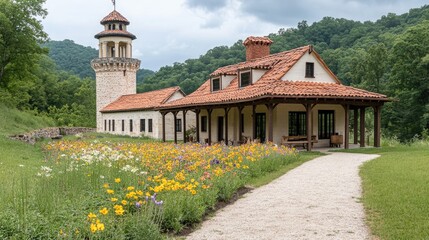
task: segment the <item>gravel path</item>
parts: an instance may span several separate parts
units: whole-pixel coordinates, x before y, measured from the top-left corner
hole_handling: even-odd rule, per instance
[[[204,222],[201,228],[190,234],[186,239],[325,239],[369,239],[369,234],[364,222],[364,213],[363,206],[358,202],[361,195],[361,181],[358,173],[360,165],[364,162],[378,157],[378,155],[372,155],[341,153],[333,153],[308,162],[293,170],[269,184],[256,189],[244,195],[243,198],[217,212],[214,217]]]

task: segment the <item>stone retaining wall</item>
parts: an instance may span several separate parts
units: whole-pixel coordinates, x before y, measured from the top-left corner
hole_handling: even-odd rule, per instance
[[[91,132],[95,132],[95,128],[93,128],[71,127],[50,127],[52,128],[47,128],[35,130],[27,133],[10,136],[10,138],[17,140],[23,141],[27,143],[34,144],[37,140],[38,139],[46,138],[55,139],[59,139],[66,135],[73,135],[83,133]]]

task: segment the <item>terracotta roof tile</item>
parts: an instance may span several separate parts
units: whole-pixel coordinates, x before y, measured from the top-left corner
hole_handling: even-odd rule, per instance
[[[332,83],[325,83],[302,81],[297,82],[277,80],[268,80],[243,88],[227,88],[223,90],[215,92],[210,92],[210,80],[208,80],[196,91],[184,98],[163,105],[162,108],[175,107],[195,106],[196,105],[231,103],[237,101],[249,100],[265,96],[270,97],[304,98],[333,98],[356,99],[366,99],[386,101],[388,100],[386,96],[381,94],[371,92],[340,84]]]
[[[144,110],[148,110],[160,107],[160,106],[168,101],[172,97],[174,93],[178,92],[182,92],[179,87],[172,87],[163,89],[139,94],[124,95],[119,98],[102,109],[101,112],[116,112],[129,111]]]
[[[253,68],[254,69],[267,69],[265,70],[273,69],[276,65],[276,69],[286,73],[290,69],[310,48],[310,46],[306,46],[298,48],[292,50],[270,55],[265,57],[259,58],[244,62],[219,68],[210,75],[215,76],[226,74],[224,75],[236,75],[238,72],[238,70]],[[282,66],[277,66],[280,62]]]
[[[125,30],[105,30],[95,35],[95,38],[100,39],[98,38],[109,36],[123,36],[128,37],[134,39],[132,40],[136,39],[136,36],[129,32]]]
[[[117,11],[115,10],[108,15],[102,19],[100,23],[103,24],[111,22],[121,22],[127,25],[129,25],[130,22],[123,16]]]

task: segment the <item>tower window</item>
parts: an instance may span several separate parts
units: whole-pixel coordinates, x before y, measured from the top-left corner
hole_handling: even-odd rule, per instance
[[[119,24],[119,30],[123,30],[122,24]]]
[[[115,30],[116,29],[116,25],[114,23],[112,26],[112,30]]]
[[[112,25],[110,23],[108,26],[108,30],[112,30]]]
[[[306,64],[306,68],[305,77],[308,78],[314,78],[314,63],[312,62],[307,62]]]

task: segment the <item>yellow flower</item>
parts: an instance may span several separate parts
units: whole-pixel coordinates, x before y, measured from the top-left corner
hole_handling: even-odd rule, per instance
[[[115,178],[115,183],[120,183],[121,181],[121,179],[119,178]]]
[[[121,204],[125,206],[126,205],[128,204],[128,201],[124,200],[123,201],[122,199]]]
[[[127,189],[127,191],[131,191],[135,190],[135,187],[131,186],[130,185]]]
[[[143,195],[143,191],[139,190],[137,190],[136,193],[137,195],[142,196]]]
[[[120,205],[116,205],[114,206],[115,210],[115,214],[120,216],[124,214],[124,210],[122,206]]]
[[[90,228],[91,232],[94,233],[97,231],[97,225],[93,223],[91,223]]]
[[[114,194],[114,190],[108,189],[106,190],[108,194]]]
[[[192,190],[190,191],[192,195],[195,195],[197,193],[196,190]]]
[[[103,184],[104,189],[105,188],[109,188],[109,184],[108,183],[104,183],[106,184]]]
[[[108,210],[105,206],[104,208],[99,211],[102,215],[104,215],[108,214],[109,211]]]
[[[113,202],[117,202],[119,200],[116,198],[111,198],[112,203]]]
[[[101,220],[97,220],[96,225],[97,230],[99,231],[103,231],[105,228],[104,224],[99,221]]]
[[[90,212],[88,215],[88,219],[92,219],[97,217],[94,213]]]

